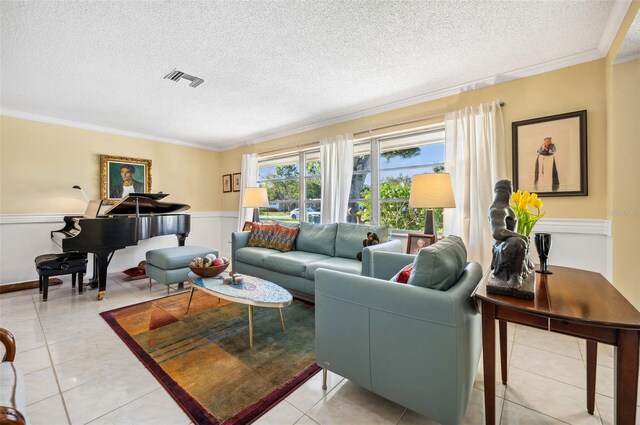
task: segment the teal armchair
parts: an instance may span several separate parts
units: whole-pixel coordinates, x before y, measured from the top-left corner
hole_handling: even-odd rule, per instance
[[[324,369],[326,388],[326,371],[330,370],[373,392],[443,424],[461,424],[470,396],[478,365],[481,349],[481,320],[470,295],[482,278],[481,266],[476,263],[468,263],[456,283],[447,292],[388,281],[401,268],[414,261],[415,256],[397,253],[374,252],[373,257],[373,277],[359,276],[320,268],[316,273],[315,301],[316,305],[316,348],[317,364]]]

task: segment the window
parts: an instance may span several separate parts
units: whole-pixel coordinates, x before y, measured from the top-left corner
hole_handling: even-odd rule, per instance
[[[353,171],[347,217],[347,221],[351,223],[365,223],[370,224],[372,216],[371,211],[371,173],[372,169],[371,158],[371,142],[367,141],[362,143],[358,143],[354,145]]]
[[[295,211],[299,205],[299,154],[259,162],[258,187],[266,187],[268,195],[270,208],[261,210],[260,219],[265,220],[299,221],[300,217]]]
[[[378,225],[387,225],[397,230],[423,231],[425,222],[426,210],[409,208],[408,203],[412,175],[444,171],[445,148],[444,141],[444,129],[442,125],[410,134],[376,138],[357,142],[354,146],[353,171],[347,217],[347,222]],[[261,160],[258,182],[259,186],[267,188],[270,204],[268,211],[261,212],[261,219],[297,222],[303,221],[319,223],[321,202],[321,169],[319,148],[276,158]],[[436,224],[440,229],[442,225],[442,209],[435,209]]]
[[[267,188],[270,207],[265,210],[261,210],[260,218],[266,220],[274,220],[286,222],[297,222],[304,221],[320,223],[321,191],[321,172],[319,151],[315,150],[271,159],[261,160],[259,166],[258,186]],[[299,173],[302,168],[303,173]]]
[[[409,208],[408,203],[412,175],[443,171],[445,151],[444,142],[444,129],[440,128],[408,135],[373,139],[364,144],[354,147],[354,170],[349,205],[352,211],[357,211],[355,217],[349,216],[349,222],[388,225],[394,229],[407,230],[424,230],[426,210]],[[437,226],[442,227],[442,210],[435,210]]]
[[[304,154],[305,160],[305,176],[304,181],[305,189],[304,193],[305,215],[305,221],[315,223],[320,223],[321,217],[320,211],[321,207],[321,168],[319,151],[315,151],[313,152],[308,152]]]

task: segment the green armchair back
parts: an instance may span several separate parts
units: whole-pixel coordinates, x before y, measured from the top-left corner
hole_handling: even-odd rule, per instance
[[[316,273],[315,301],[316,305],[316,348],[317,364],[342,376],[384,397],[443,424],[460,424],[463,419],[476,375],[481,349],[481,320],[470,295],[482,278],[481,266],[475,262],[468,263],[456,284],[445,292],[411,285],[391,283],[387,279],[414,260],[414,256],[396,253],[376,252],[373,256],[373,277],[358,276],[320,268]]]

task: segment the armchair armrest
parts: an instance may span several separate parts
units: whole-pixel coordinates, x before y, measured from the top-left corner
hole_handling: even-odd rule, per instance
[[[423,321],[432,322],[452,326],[459,326],[463,324],[467,315],[474,315],[478,313],[471,297],[473,291],[483,276],[480,265],[476,263],[469,263],[457,283],[449,291],[439,291],[412,285],[398,284],[384,280],[363,276],[354,275],[326,269],[317,269],[315,277],[316,306],[320,304],[317,298],[322,297],[363,307]]]
[[[16,346],[15,339],[11,332],[4,328],[0,328],[0,341],[5,347],[5,354],[2,360],[3,362],[7,361],[9,362],[13,362],[15,358],[16,350]]]
[[[361,276],[373,276],[373,254],[379,252],[394,252],[398,253],[402,252],[402,242],[399,240],[390,240],[385,242],[367,247],[364,248],[362,252],[362,269]]]
[[[247,246],[248,240],[249,240],[250,232],[232,232],[232,270],[236,271],[235,260],[235,254],[236,250]]]
[[[5,347],[5,354],[0,365],[0,376],[2,376],[2,384],[0,384],[0,393],[2,396],[0,402],[0,423],[5,424],[25,425],[28,422],[23,413],[25,409],[24,384],[22,372],[12,363],[15,359],[16,349],[15,339],[11,332],[4,328],[0,328],[0,341]]]

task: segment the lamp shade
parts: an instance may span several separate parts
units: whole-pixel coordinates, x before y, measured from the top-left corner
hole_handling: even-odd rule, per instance
[[[452,188],[451,178],[449,173],[433,173],[431,174],[424,174],[414,175],[412,178],[409,202],[409,207],[414,208],[451,208],[455,207],[455,201]]]
[[[268,207],[269,205],[268,197],[266,188],[252,187],[247,187],[244,191],[243,202],[242,206],[245,208],[255,208]]]

